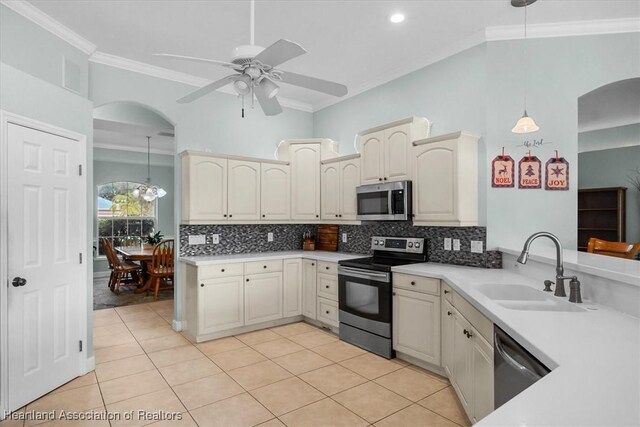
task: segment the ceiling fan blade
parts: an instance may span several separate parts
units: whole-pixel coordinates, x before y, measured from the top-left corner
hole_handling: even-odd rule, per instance
[[[263,64],[275,67],[289,60],[306,53],[306,50],[296,43],[285,39],[280,39],[259,53],[254,59],[259,61]]]
[[[177,100],[178,103],[189,103],[232,82],[237,78],[237,75],[230,75],[202,87],[196,90]]]
[[[266,116],[272,116],[280,114],[283,111],[281,106],[276,97],[267,98],[266,91],[264,86],[262,82],[260,85],[255,88],[254,92],[259,103]]]
[[[346,95],[348,91],[346,86],[341,84],[308,76],[298,74],[284,71],[281,71],[281,80],[285,83],[306,88],[340,97]]]
[[[211,63],[233,68],[237,68],[241,66],[236,64],[224,61],[220,61],[216,60],[203,58],[172,54],[164,53],[156,53],[152,56],[169,57],[167,58],[183,59],[192,61],[199,62]]]

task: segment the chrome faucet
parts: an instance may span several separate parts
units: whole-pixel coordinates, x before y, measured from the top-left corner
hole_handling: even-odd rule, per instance
[[[532,242],[539,237],[546,237],[554,242],[556,249],[556,286],[554,295],[560,297],[566,297],[564,282],[565,279],[570,279],[570,292],[571,290],[569,302],[582,303],[580,292],[580,283],[576,276],[564,276],[563,257],[562,246],[560,241],[554,234],[547,232],[537,232],[528,237],[524,244],[523,250],[517,259],[517,263],[526,264],[528,258],[530,247]],[[550,287],[553,282],[546,280],[545,283],[545,291],[551,291]]]

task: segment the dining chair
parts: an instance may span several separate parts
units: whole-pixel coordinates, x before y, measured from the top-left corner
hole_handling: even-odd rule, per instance
[[[622,242],[612,242],[594,238],[590,238],[588,243],[587,252],[604,255],[630,259],[635,259],[640,250],[640,242],[633,244]]]
[[[174,240],[170,239],[158,243],[154,248],[152,257],[148,271],[150,278],[150,286],[147,293],[153,288],[154,292],[154,301],[158,301],[158,295],[160,290],[169,289],[173,289],[174,277]]]
[[[109,240],[105,238],[101,238],[103,247],[108,260],[111,271],[109,286],[114,293],[119,294],[119,289],[121,285],[134,285],[138,287],[142,285],[142,267],[139,265],[130,261],[124,261],[119,258],[113,246]]]

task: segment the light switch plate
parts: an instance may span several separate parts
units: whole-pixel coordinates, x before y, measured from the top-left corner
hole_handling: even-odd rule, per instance
[[[460,240],[458,239],[453,239],[453,250],[456,251],[460,251]]]
[[[470,249],[472,253],[483,253],[483,241],[477,241],[471,240],[470,245]]]
[[[220,240],[220,235],[218,234],[213,234],[212,237],[212,243],[215,244],[219,244]]]
[[[272,232],[269,232],[267,238],[268,242],[273,242],[274,240],[274,236]]]
[[[342,242],[345,243],[347,242],[347,233],[342,233]]]
[[[206,244],[206,235],[189,235],[188,238],[188,244],[191,245],[201,245]]]
[[[450,238],[444,238],[444,250],[451,251],[452,249],[452,239]]]

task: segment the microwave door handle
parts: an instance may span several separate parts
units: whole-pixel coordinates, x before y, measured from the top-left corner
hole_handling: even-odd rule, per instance
[[[387,193],[388,195],[388,203],[389,211],[386,213],[389,215],[395,215],[396,210],[395,207],[395,199],[393,196],[393,190],[390,189]]]

